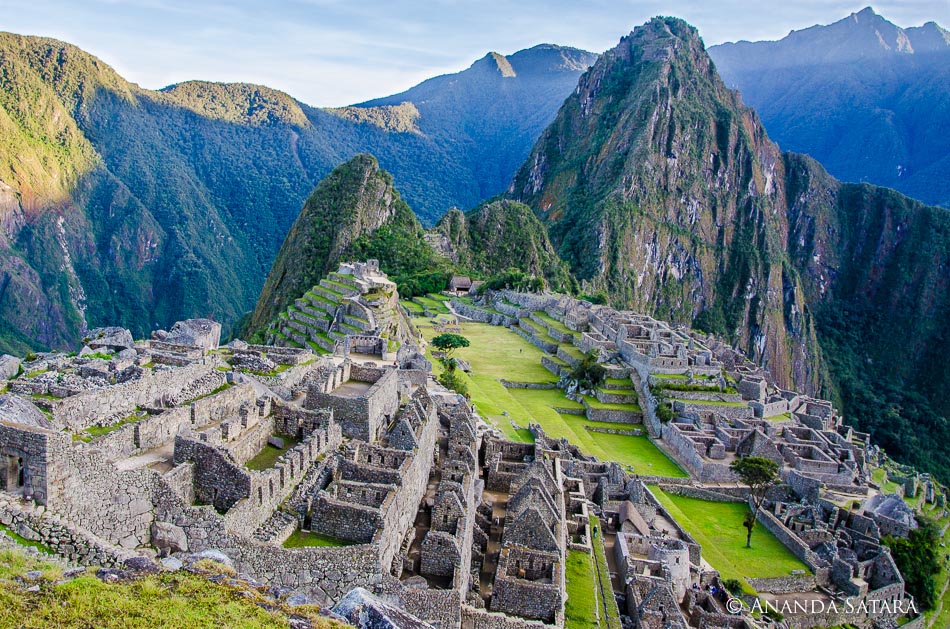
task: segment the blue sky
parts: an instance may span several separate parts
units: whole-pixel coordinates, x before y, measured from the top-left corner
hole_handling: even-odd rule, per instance
[[[0,30],[53,37],[69,41],[99,56],[128,79],[150,89],[189,79],[256,82],[280,89],[313,106],[339,106],[399,92],[433,75],[462,70],[491,49],[506,54],[540,43],[558,43],[600,52],[614,45],[619,38],[654,15],[677,15],[697,26],[708,45],[740,39],[779,39],[792,30],[835,21],[869,4],[842,0],[491,0],[434,0],[422,3],[405,0],[265,0],[252,1],[152,0],[0,0]],[[873,4],[876,11],[900,26],[915,26],[931,20],[950,25],[950,0],[883,0]]]

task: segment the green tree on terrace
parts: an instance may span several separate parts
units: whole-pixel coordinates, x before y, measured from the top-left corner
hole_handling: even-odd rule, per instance
[[[443,353],[442,363],[447,369],[451,371],[455,369],[455,361],[452,355],[455,350],[471,346],[469,340],[465,337],[461,335],[452,333],[444,333],[433,338],[432,345]]]
[[[446,369],[439,376],[438,381],[444,386],[468,397],[467,385],[460,374],[456,372],[456,361],[452,355],[455,350],[470,346],[470,342],[466,337],[452,333],[443,333],[433,338],[432,345],[444,354],[440,361]]]
[[[751,536],[756,520],[758,512],[764,500],[767,490],[778,481],[778,465],[775,461],[763,457],[750,456],[737,459],[729,466],[739,477],[742,483],[750,488],[750,510],[746,515],[743,525],[747,530],[747,541],[746,548],[751,548]]]

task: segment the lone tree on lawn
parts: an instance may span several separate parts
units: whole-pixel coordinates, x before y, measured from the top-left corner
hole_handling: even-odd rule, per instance
[[[467,338],[458,334],[450,333],[444,333],[433,338],[432,343],[434,347],[443,352],[444,355],[441,361],[446,368],[451,371],[455,369],[455,361],[451,354],[456,350],[462,348],[469,347],[470,343]]]
[[[750,493],[751,511],[747,513],[743,525],[747,530],[747,541],[746,548],[751,548],[751,537],[758,513],[768,489],[778,481],[778,465],[775,461],[762,457],[750,456],[737,459],[731,463],[730,467],[739,477],[742,483],[749,487]]]

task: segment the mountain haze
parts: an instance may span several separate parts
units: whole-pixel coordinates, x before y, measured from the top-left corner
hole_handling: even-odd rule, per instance
[[[830,25],[794,31],[780,41],[726,43],[708,50],[727,85],[739,89],[747,103],[756,109],[771,137],[787,150],[810,154],[839,179],[889,186],[928,203],[950,207],[950,122],[950,32],[933,22],[904,30],[867,8]]]
[[[356,154],[372,151],[391,172],[423,220],[433,224],[450,206],[472,206],[501,190],[593,55],[546,45],[511,57],[490,55],[495,66],[517,68],[518,75],[493,80],[479,62],[465,72],[444,77],[422,90],[430,105],[400,97],[397,104],[322,110],[300,103],[284,93],[261,86],[193,81],[150,92],[126,81],[104,62],[65,42],[4,33],[0,41],[0,351],[74,347],[86,328],[115,323],[130,328],[137,337],[187,316],[213,316],[228,325],[251,309],[283,240],[310,192],[332,168]],[[454,93],[441,99],[449,104],[439,106],[439,86]],[[496,144],[487,152],[471,138]]]

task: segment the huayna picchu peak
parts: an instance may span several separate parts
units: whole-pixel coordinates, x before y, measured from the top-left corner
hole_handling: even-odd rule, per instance
[[[171,6],[110,6],[110,15],[150,14],[157,22],[142,46],[165,42],[152,65],[168,69],[179,53],[204,69],[195,52],[240,32],[242,73],[208,74],[239,81],[181,80],[156,91],[129,82],[98,58],[59,40],[0,33],[0,625],[14,627],[398,629],[944,629],[950,616],[950,403],[944,393],[950,384],[950,216],[943,202],[950,35],[933,21],[904,29],[867,8],[830,25],[801,28],[788,15],[819,14],[816,3],[782,10],[714,0],[699,24],[710,38],[793,29],[783,40],[706,46],[696,27],[677,17],[654,17],[600,55],[549,43],[502,55],[511,37],[576,31],[590,41],[632,8],[504,6],[504,14],[453,2],[436,12],[376,10],[370,0],[358,7],[321,3],[261,10],[235,6],[172,37],[161,25]],[[464,70],[431,78],[390,96],[342,106],[356,77],[375,77],[379,91],[418,82],[411,60]],[[299,77],[320,82],[319,71],[333,78],[324,109],[293,98]],[[256,83],[282,51],[261,49],[280,23],[281,48],[293,51],[275,89]],[[485,29],[475,48],[462,31]],[[188,7],[189,16],[211,15],[201,3]]]

